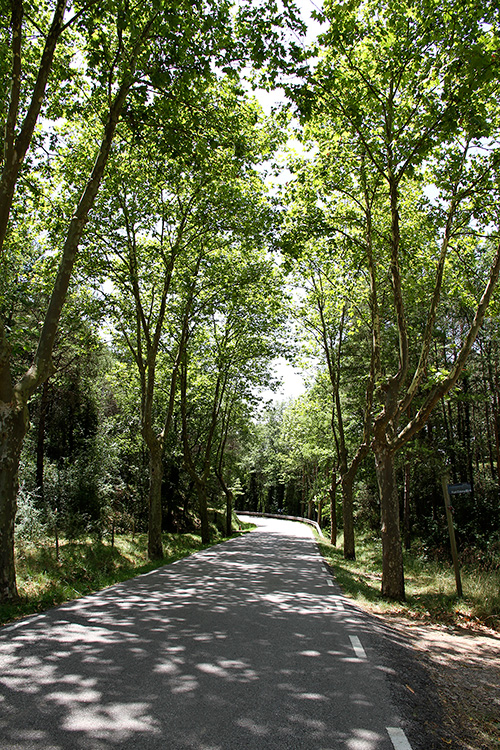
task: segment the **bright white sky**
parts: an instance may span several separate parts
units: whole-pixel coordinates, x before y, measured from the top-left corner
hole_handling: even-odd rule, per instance
[[[282,385],[277,392],[265,390],[262,395],[265,400],[282,401],[297,397],[305,392],[305,383],[300,371],[296,369],[283,358],[276,359],[274,369],[277,376],[282,379]]]

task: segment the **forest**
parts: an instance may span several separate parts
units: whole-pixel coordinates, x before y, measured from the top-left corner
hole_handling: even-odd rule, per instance
[[[383,558],[381,594],[392,601],[405,599],[403,550],[418,549],[425,560],[449,557],[442,482],[470,484],[470,491],[453,497],[453,517],[462,561],[500,569],[500,336],[498,278],[500,271],[499,8],[492,0],[325,0],[323,7],[292,2],[148,0],[0,0],[0,116],[3,136],[0,201],[0,604],[17,600],[16,547],[32,541],[53,548],[77,538],[114,542],[116,534],[146,534],[149,559],[163,559],[163,533],[198,533],[203,543],[232,532],[235,509],[304,516],[316,520],[348,559],[355,559],[357,534],[367,530],[381,538]],[[284,401],[265,397],[279,385],[274,363],[282,357],[305,373],[306,393]],[[264,110],[258,94],[276,95],[277,106]],[[313,42],[306,36],[309,11],[319,33]]]

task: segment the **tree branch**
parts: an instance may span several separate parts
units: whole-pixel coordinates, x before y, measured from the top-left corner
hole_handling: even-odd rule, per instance
[[[497,284],[500,272],[500,244],[499,242],[491,269],[489,278],[472,323],[458,356],[448,376],[442,381],[436,385],[412,420],[391,441],[391,451],[397,451],[424,426],[435,405],[456,383],[463,369],[484,319],[487,309]]]

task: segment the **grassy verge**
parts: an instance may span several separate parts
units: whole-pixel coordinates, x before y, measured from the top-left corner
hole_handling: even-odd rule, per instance
[[[195,534],[163,534],[164,558],[152,562],[147,560],[147,535],[139,534],[133,538],[129,536],[116,536],[114,549],[110,544],[88,539],[82,541],[61,543],[57,560],[54,545],[48,540],[35,544],[22,543],[18,545],[16,552],[17,581],[20,600],[17,604],[0,605],[0,625],[24,616],[42,611],[61,603],[99,590],[114,583],[127,579],[182,558],[209,546],[201,544],[201,537]],[[217,542],[225,540],[220,537]]]
[[[343,560],[341,540],[336,549],[318,535],[318,544],[323,555],[333,571],[337,581],[346,594],[370,609],[383,614],[398,614],[414,619],[457,625],[471,625],[478,624],[500,630],[500,571],[486,571],[464,567],[461,572],[464,596],[461,600],[456,594],[453,566],[423,560],[409,553],[404,553],[406,600],[403,604],[385,601],[380,594],[382,563],[381,541],[366,534],[356,538],[356,561]]]

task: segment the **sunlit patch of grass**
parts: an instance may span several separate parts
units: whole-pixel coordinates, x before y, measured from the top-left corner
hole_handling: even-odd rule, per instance
[[[319,548],[333,571],[337,581],[347,595],[375,611],[386,614],[400,614],[411,618],[457,625],[480,624],[500,630],[500,571],[484,571],[471,567],[461,570],[463,598],[457,597],[453,566],[431,561],[425,561],[410,553],[404,552],[406,602],[390,602],[381,598],[382,553],[380,540],[369,534],[360,534],[356,540],[356,561],[343,560],[342,539],[335,548],[323,539],[318,538]]]
[[[16,550],[16,561],[17,581],[20,599],[16,604],[0,605],[0,625],[23,616],[39,612],[68,600],[80,597],[182,558],[209,546],[202,544],[200,536],[195,534],[163,534],[163,556],[161,560],[149,561],[147,555],[147,534],[116,536],[114,547],[107,543],[90,539],[60,543],[58,559],[54,543],[45,539],[42,544],[19,544]]]

